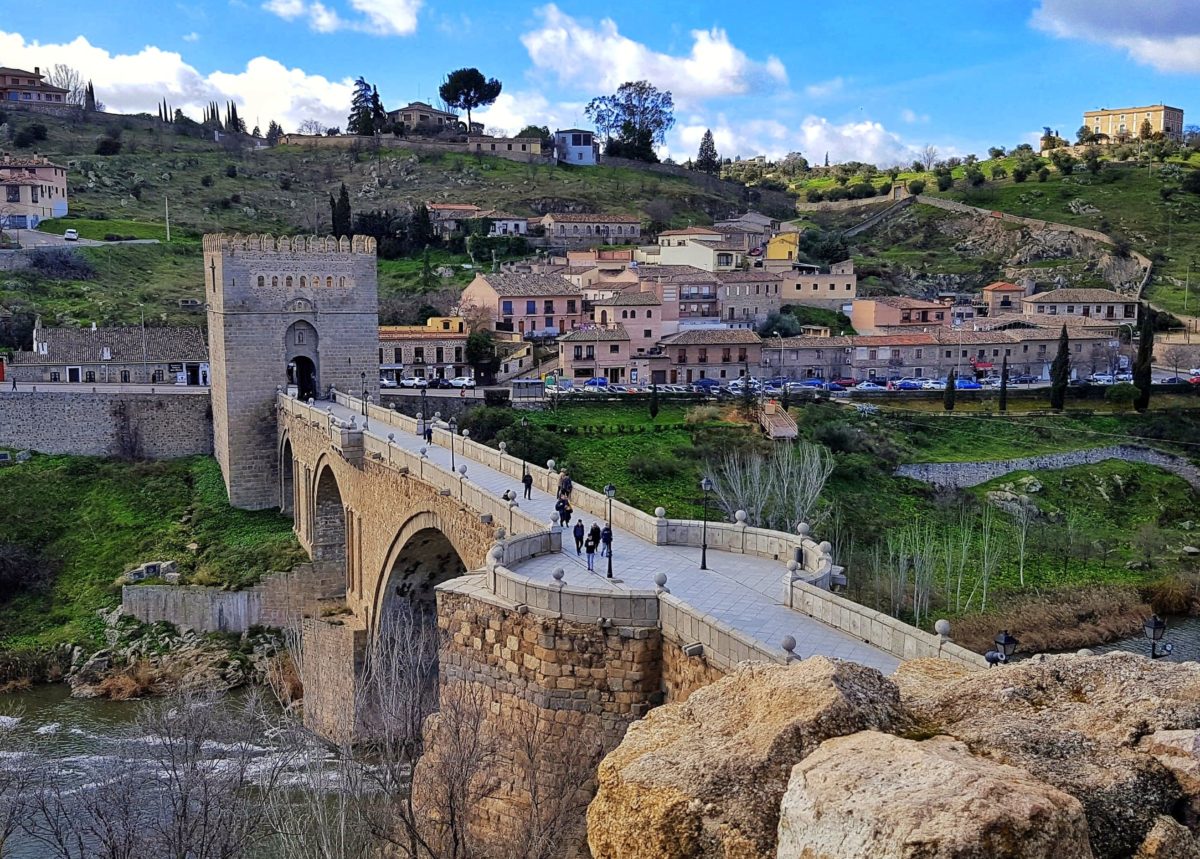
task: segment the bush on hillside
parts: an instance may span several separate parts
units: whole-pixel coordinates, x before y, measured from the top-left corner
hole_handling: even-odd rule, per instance
[[[649,454],[644,456],[632,458],[627,465],[629,473],[638,478],[646,480],[659,480],[675,477],[680,473],[681,466],[678,460],[662,454]]]
[[[818,188],[809,188],[806,193],[806,201],[812,203],[821,202],[823,199],[823,194]]]
[[[27,128],[35,141],[45,141],[48,137],[48,131],[46,126],[41,123],[33,123]]]
[[[1183,178],[1180,184],[1180,188],[1187,192],[1195,194],[1200,194],[1200,169],[1193,169]]]
[[[910,181],[907,186],[910,193],[914,195],[919,195],[924,192],[926,185],[925,181],[920,179],[915,179]]]
[[[953,176],[949,173],[940,173],[936,176],[938,191],[948,191],[953,185]]]
[[[43,594],[49,591],[59,566],[32,550],[23,546],[8,544],[0,544],[0,603],[19,595],[32,593]]]
[[[466,412],[460,420],[459,425],[462,429],[469,430],[472,438],[481,443],[488,444],[503,430],[517,422],[517,415],[511,408],[485,407],[474,408]]]
[[[96,275],[95,269],[88,260],[71,250],[42,248],[33,251],[29,257],[29,270],[46,278],[57,280],[92,280]]]
[[[103,137],[97,141],[94,154],[102,156],[111,156],[118,155],[121,150],[121,141],[110,137]]]

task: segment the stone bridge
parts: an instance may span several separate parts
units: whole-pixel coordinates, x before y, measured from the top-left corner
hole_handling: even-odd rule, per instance
[[[471,684],[491,702],[487,728],[515,746],[534,733],[546,748],[571,754],[589,742],[610,750],[630,723],[664,700],[678,700],[747,659],[780,662],[820,654],[865,663],[889,674],[903,657],[938,656],[982,668],[982,657],[830,593],[830,582],[843,571],[832,563],[828,545],[803,535],[752,528],[741,521],[707,523],[707,569],[700,570],[702,526],[698,521],[669,518],[660,507],[654,516],[613,500],[614,578],[607,578],[605,558],[592,573],[553,519],[559,474],[452,433],[435,420],[433,445],[424,444],[419,420],[336,392],[333,399],[306,403],[285,393],[277,397],[280,507],[293,513],[296,534],[316,562],[340,565],[346,574],[344,611],[302,620],[306,721],[324,734],[336,736],[357,730],[356,683],[369,637],[391,601],[435,603],[439,626],[445,634],[438,661],[443,696],[451,683]],[[528,786],[508,773],[502,789],[479,810],[484,824],[502,830],[517,821]],[[606,496],[576,482],[571,501],[586,525],[609,519]],[[520,498],[523,467],[534,475],[532,499]],[[515,504],[502,499],[506,489],[514,492]]]

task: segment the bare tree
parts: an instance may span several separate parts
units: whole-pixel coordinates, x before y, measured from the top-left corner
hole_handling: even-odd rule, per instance
[[[15,709],[0,714],[0,859],[10,856],[10,847],[13,837],[30,811],[29,792],[32,782],[32,774],[24,762],[30,752],[28,740],[17,729],[23,717],[23,712]]]
[[[719,460],[707,464],[706,469],[711,476],[718,504],[731,519],[738,510],[746,511],[748,524],[762,527],[770,493],[771,475],[764,458],[750,452],[735,449],[726,452]]]
[[[1019,582],[1021,587],[1025,586],[1024,574],[1027,546],[1030,527],[1037,515],[1037,510],[1034,504],[1027,500],[1022,500],[1016,515],[1017,533],[1017,545]]]
[[[316,119],[310,118],[301,121],[298,127],[298,133],[302,135],[307,135],[320,136],[325,134],[328,126]]]
[[[1172,376],[1178,376],[1180,366],[1187,370],[1200,368],[1200,347],[1181,344],[1173,344],[1164,349],[1162,353],[1162,361],[1172,367]]]
[[[817,522],[823,515],[818,506],[825,484],[834,467],[832,456],[824,446],[801,442],[793,445],[777,445],[768,457],[739,450],[728,451],[719,461],[707,463],[706,468],[714,481],[718,503],[731,518],[738,510],[746,511],[748,524],[790,532],[800,521]]]
[[[50,67],[45,76],[45,81],[52,86],[58,87],[68,91],[64,99],[71,105],[83,107],[85,103],[86,83],[79,72],[72,67],[62,63],[58,63]]]
[[[927,145],[918,152],[917,160],[921,162],[927,172],[932,169],[937,160],[939,153],[936,147],[932,145]]]

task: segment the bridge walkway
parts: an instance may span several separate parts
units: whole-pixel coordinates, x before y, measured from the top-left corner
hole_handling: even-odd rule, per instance
[[[613,580],[606,579],[608,559],[596,555],[596,572],[587,572],[585,556],[576,556],[573,538],[564,533],[563,551],[526,560],[513,570],[536,581],[552,583],[555,568],[565,569],[565,582],[570,586],[593,588],[599,592],[629,589],[654,590],[656,574],[665,573],[671,594],[699,612],[714,617],[758,642],[765,650],[781,652],[781,641],[790,634],[796,641],[795,655],[802,658],[819,654],[854,661],[891,674],[900,661],[897,657],[781,604],[784,564],[756,556],[708,549],[706,570],[700,570],[700,548],[656,544],[614,527]],[[550,525],[556,498],[534,486],[531,499],[525,501],[519,481],[463,455],[461,448],[455,448],[455,465],[467,464],[467,480],[499,498],[508,489],[516,494],[521,509]],[[364,432],[386,442],[389,433],[395,434],[392,443],[415,453],[425,446],[429,460],[449,471],[452,459],[450,450],[442,444],[427,445],[418,435],[372,420]],[[330,409],[338,420],[362,422],[362,415],[332,401],[322,401],[316,404],[321,410]],[[586,514],[584,523],[589,529],[596,518]]]

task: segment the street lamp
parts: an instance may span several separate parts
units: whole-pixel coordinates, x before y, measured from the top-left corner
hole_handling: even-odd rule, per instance
[[[452,471],[455,471],[455,450],[454,437],[457,432],[457,419],[452,416],[448,422],[448,426],[450,434],[450,447],[452,459]]]
[[[521,453],[522,465],[522,479],[524,479],[527,469],[526,461],[524,455],[527,451],[528,443],[527,437],[528,429],[528,422],[526,417],[522,417],[520,421],[522,441],[522,449]]]
[[[983,655],[990,666],[1005,663],[1014,653],[1019,640],[1009,634],[1009,630],[1003,630],[993,639],[996,649],[988,651]]]
[[[609,483],[603,488],[608,500],[608,512],[607,523],[611,534],[612,528],[612,502],[615,495],[616,489],[612,483]],[[610,541],[608,549],[607,578],[613,579],[612,558],[612,542]]]
[[[1151,643],[1151,659],[1164,658],[1173,652],[1173,644],[1169,643],[1162,644],[1160,649],[1159,643],[1163,637],[1167,626],[1165,621],[1156,614],[1144,622],[1144,634]]]
[[[706,556],[707,548],[707,507],[709,494],[713,487],[712,481],[707,476],[702,479],[700,486],[703,492],[702,544],[702,551],[700,567],[701,570],[707,570]]]
[[[421,416],[428,416],[429,412],[427,406],[427,388],[420,388],[421,398]],[[421,424],[421,431],[424,432],[425,424],[425,420],[428,418],[423,417]]]
[[[460,475],[460,503],[464,503],[464,485],[466,478],[467,466],[465,463],[458,467],[458,471]]]
[[[367,390],[366,373],[364,370],[361,374],[362,389],[361,402],[361,410],[364,417],[364,426],[366,426],[367,420]]]

